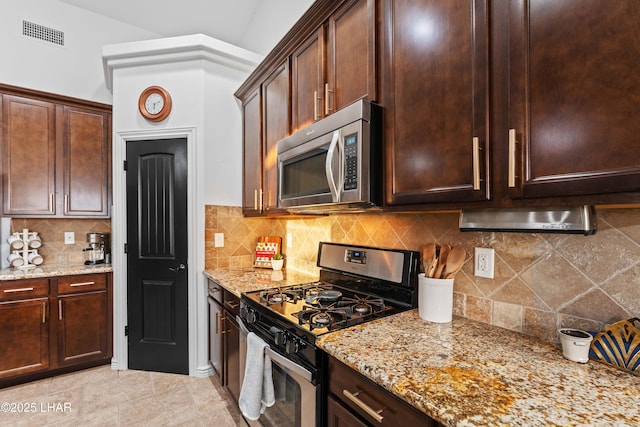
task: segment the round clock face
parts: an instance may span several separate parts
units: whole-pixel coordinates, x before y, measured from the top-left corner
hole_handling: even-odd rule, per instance
[[[159,122],[166,119],[171,112],[172,104],[171,96],[169,94],[166,90],[159,86],[151,86],[144,90],[139,97],[138,106],[141,115],[148,120],[154,122]]]
[[[155,115],[161,112],[164,106],[164,99],[157,93],[151,93],[146,99],[145,103],[145,107],[146,111],[150,114]]]

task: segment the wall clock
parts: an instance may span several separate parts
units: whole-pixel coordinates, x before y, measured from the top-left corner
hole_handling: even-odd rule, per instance
[[[171,95],[163,88],[159,86],[150,86],[141,93],[139,98],[138,107],[141,115],[150,121],[157,122],[161,121],[167,118],[171,111],[172,105]]]

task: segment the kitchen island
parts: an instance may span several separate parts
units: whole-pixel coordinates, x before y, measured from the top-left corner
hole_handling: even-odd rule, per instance
[[[591,360],[586,364],[575,363],[564,358],[559,347],[504,329],[458,317],[448,324],[431,323],[421,319],[416,309],[321,336],[315,343],[329,354],[435,420],[447,426],[472,426],[595,425],[640,426],[640,377],[621,371]]]

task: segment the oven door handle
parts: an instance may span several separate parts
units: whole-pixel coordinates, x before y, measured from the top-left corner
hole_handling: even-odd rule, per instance
[[[313,376],[311,372],[298,365],[271,349],[272,348],[265,348],[265,352],[271,359],[277,363],[284,369],[300,376],[309,382],[313,382],[312,381]]]

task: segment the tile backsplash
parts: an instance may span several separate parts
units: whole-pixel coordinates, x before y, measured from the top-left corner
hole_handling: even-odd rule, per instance
[[[262,235],[282,236],[287,268],[317,274],[316,261],[318,242],[323,241],[415,250],[420,251],[423,244],[431,241],[465,247],[467,260],[454,285],[454,314],[513,330],[551,342],[557,342],[557,327],[572,327],[588,330],[600,330],[607,324],[623,319],[640,316],[640,209],[598,209],[598,231],[594,236],[546,234],[481,232],[459,232],[458,213],[391,214],[355,214],[296,219],[244,218],[240,207],[206,206],[206,269],[251,267],[257,238]],[[495,249],[495,279],[490,279],[473,276],[473,255],[475,247],[491,247]],[[225,233],[225,247],[214,248],[214,233]],[[286,233],[292,234],[292,247],[286,247]]]
[[[50,218],[37,219],[33,218],[21,219],[13,218],[11,222],[11,232],[19,232],[26,228],[30,231],[38,232],[43,244],[38,251],[43,256],[44,264],[75,265],[84,263],[84,254],[83,249],[87,248],[86,237],[87,232],[111,232],[111,221],[107,219],[72,219]],[[75,244],[64,244],[64,232],[75,232]]]

